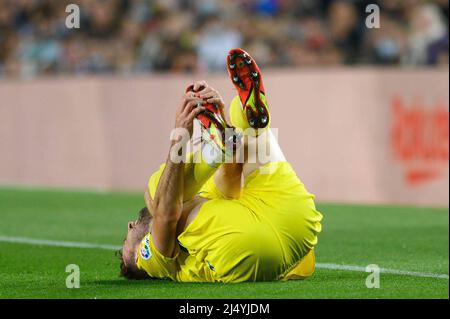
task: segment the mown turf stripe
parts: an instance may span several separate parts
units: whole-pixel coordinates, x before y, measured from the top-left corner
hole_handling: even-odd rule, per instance
[[[47,246],[78,248],[97,249],[108,250],[117,250],[121,248],[121,246],[80,242],[60,241],[41,239],[37,239],[22,237],[0,236],[0,242],[16,243]],[[380,268],[380,273],[384,273],[398,275],[429,278],[449,279],[449,275],[445,274],[426,273],[384,268]],[[349,271],[366,272],[366,267],[353,265],[342,265],[330,263],[316,263],[316,268],[323,269]]]

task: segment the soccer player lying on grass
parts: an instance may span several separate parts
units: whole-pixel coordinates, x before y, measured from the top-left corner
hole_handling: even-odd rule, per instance
[[[224,131],[231,128],[224,119],[223,112],[224,104],[218,92],[202,81],[189,87],[177,111],[175,127],[184,129],[192,136],[194,120],[198,120],[202,127],[202,136],[207,141],[199,151],[190,154],[180,162],[180,144],[188,143],[188,139],[172,141],[167,161],[150,178],[145,196],[146,208],[142,209],[137,220],[128,224],[128,231],[122,250],[121,275],[129,279],[164,278],[184,282],[231,282],[300,279],[310,276],[314,270],[314,250],[321,227],[322,216],[315,208],[313,197],[297,177],[292,167],[286,160],[269,128],[270,118],[260,71],[254,60],[243,50],[233,49],[227,57],[228,72],[239,94],[230,102],[230,122],[243,133],[228,138]],[[261,161],[258,152],[266,152],[267,147],[269,152],[268,159]]]

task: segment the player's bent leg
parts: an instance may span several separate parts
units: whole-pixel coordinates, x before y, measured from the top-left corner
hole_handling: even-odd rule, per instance
[[[242,182],[243,163],[224,163],[217,171],[214,177],[216,186],[220,193],[226,198],[237,199],[241,196]]]
[[[210,179],[227,157],[232,156],[234,151],[236,138],[234,134],[226,135],[228,129],[234,132],[232,128],[226,123],[219,105],[210,103],[204,104],[205,110],[199,114],[196,118],[200,124],[202,135],[201,133],[202,145],[201,150],[194,153],[190,153],[185,161],[184,188],[183,198],[184,202],[188,201],[194,197],[200,190],[205,183]],[[151,197],[155,194],[158,183],[163,170],[165,166],[161,166],[159,171],[151,176],[148,186]],[[185,92],[194,95],[194,85],[189,85]],[[196,92],[201,91],[203,87],[200,87]]]
[[[184,201],[191,199],[198,193],[203,186],[215,173],[221,166],[221,162],[222,154],[211,145],[209,144],[204,144],[201,150],[190,154],[190,160],[185,164],[184,187]]]
[[[229,107],[229,115],[231,123],[234,127],[241,129],[243,132],[245,148],[245,164],[243,170],[245,176],[247,176],[256,170],[270,163],[286,161],[285,157],[274,135],[270,129],[270,121],[271,117],[265,95],[265,91],[261,72],[256,62],[248,53],[241,49],[231,49],[227,57],[227,69],[238,94],[232,100]]]
[[[245,140],[245,163],[243,169],[244,178],[246,177],[256,170],[260,169],[263,174],[270,173],[271,164],[269,163],[285,162],[286,159],[279,145],[276,137],[270,129],[257,136],[251,134],[247,134],[244,136]]]
[[[239,96],[235,96],[231,102],[229,108],[229,113],[231,124],[235,127],[241,129],[244,141],[245,149],[245,164],[243,170],[245,176],[247,176],[264,165],[273,162],[287,161],[279,145],[276,137],[269,126],[264,131],[254,129],[250,126],[241,106],[241,104]]]
[[[314,271],[314,251],[310,249],[317,243],[317,234],[321,231],[320,221],[322,217],[320,213],[316,211],[313,201],[313,195],[309,194],[286,159],[279,145],[275,134],[270,129],[270,116],[264,88],[261,73],[254,60],[247,52],[239,49],[232,49],[229,54],[227,60],[228,72],[236,88],[238,94],[230,103],[229,114],[232,125],[242,129],[245,140],[246,155],[243,170],[245,181],[243,192],[243,200],[252,210],[271,222],[275,229],[283,229],[277,235],[285,247],[284,251],[288,252],[280,263],[284,271],[278,278],[282,280],[308,278]],[[254,202],[254,198],[263,200]]]
[[[207,181],[213,176],[220,166],[220,162],[213,157],[214,152],[209,152],[210,148],[209,144],[205,144],[202,149],[194,153],[188,154],[184,170],[184,201],[187,201],[193,198]],[[162,164],[158,171],[154,172],[149,179],[148,184],[148,192],[152,199],[154,198],[157,188],[160,179],[166,164]],[[216,153],[218,157],[221,154]]]

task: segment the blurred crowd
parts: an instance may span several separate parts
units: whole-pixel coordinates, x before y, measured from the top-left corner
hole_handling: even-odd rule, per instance
[[[267,67],[299,67],[341,65],[396,65],[403,66],[448,65],[448,0],[374,0],[368,1],[318,0],[0,0],[0,78],[8,77],[31,78],[36,76],[54,74],[102,74],[106,73],[129,74],[156,72],[212,72],[225,70],[225,55],[230,48],[243,47],[255,57],[260,65]],[[77,4],[80,9],[80,29],[68,29],[65,23],[67,15],[66,6],[71,3]],[[366,28],[366,5],[376,3],[380,9],[380,28]]]

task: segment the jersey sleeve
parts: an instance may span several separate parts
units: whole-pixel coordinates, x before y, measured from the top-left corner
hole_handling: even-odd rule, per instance
[[[151,234],[147,234],[142,241],[139,248],[137,264],[138,268],[146,271],[149,276],[153,278],[168,279],[176,280],[176,275],[178,271],[179,266],[177,260],[178,252],[176,256],[170,258],[163,255],[158,251],[154,245]]]
[[[148,183],[148,187],[149,195],[150,193],[152,199],[154,199],[159,181],[164,170],[166,165],[164,162],[163,164],[161,164],[158,170],[159,171],[154,172],[149,179]]]

